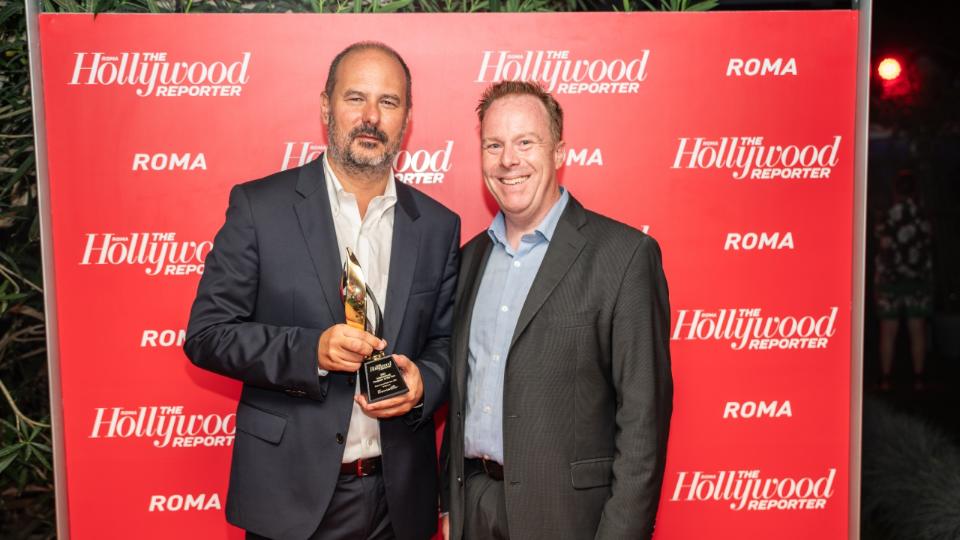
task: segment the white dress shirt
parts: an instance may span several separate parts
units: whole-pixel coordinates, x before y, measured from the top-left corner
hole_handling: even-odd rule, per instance
[[[388,281],[394,222],[394,212],[397,199],[395,182],[392,170],[383,195],[374,197],[370,202],[365,216],[361,217],[356,197],[345,190],[329,165],[326,154],[323,155],[323,163],[327,189],[337,238],[341,267],[346,256],[345,248],[349,247],[356,255],[368,285],[384,310]],[[346,463],[381,455],[379,421],[367,416],[358,404],[354,401],[342,462]],[[359,377],[357,377],[356,393],[359,393]]]

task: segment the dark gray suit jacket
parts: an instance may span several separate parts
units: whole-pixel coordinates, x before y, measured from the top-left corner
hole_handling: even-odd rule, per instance
[[[339,296],[340,257],[320,158],[304,166],[232,188],[224,226],[216,235],[190,316],[185,351],[195,365],[244,382],[236,419],[237,428],[226,508],[227,520],[240,527],[274,539],[305,539],[318,527],[337,482],[354,396],[354,374],[335,372],[318,377],[317,350],[319,337],[326,328],[344,321],[344,308]],[[437,490],[436,447],[432,413],[446,400],[449,375],[449,342],[459,258],[459,218],[440,204],[406,185],[398,184],[384,328],[389,351],[407,355],[418,364],[425,388],[422,415],[380,421],[383,468],[390,518],[399,539],[424,540],[435,531]]]
[[[588,211],[572,197],[561,217],[540,268],[524,304],[512,340],[505,373],[503,401],[504,485],[510,537],[519,540],[642,539],[652,534],[662,482],[672,402],[672,380],[669,349],[670,311],[659,246],[652,238],[632,228]],[[452,342],[453,380],[443,454],[443,507],[451,513],[451,539],[463,538],[464,506],[464,430],[470,322],[479,284],[492,244],[485,230],[464,246]]]

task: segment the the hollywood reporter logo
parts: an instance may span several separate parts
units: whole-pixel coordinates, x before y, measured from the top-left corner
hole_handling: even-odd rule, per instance
[[[454,140],[447,140],[440,147],[400,150],[394,160],[393,166],[397,180],[407,184],[437,184],[442,183],[447,173],[451,170],[454,145]],[[308,142],[287,142],[284,146],[284,154],[280,170],[286,170],[295,167],[302,166],[318,158],[325,150],[327,146]]]
[[[493,83],[505,80],[539,82],[547,91],[558,94],[590,93],[595,94],[620,94],[639,93],[640,83],[647,79],[646,68],[650,53],[650,49],[644,49],[629,57],[608,59],[575,57],[569,50],[528,50],[524,51],[484,50],[475,83]]]
[[[236,431],[236,414],[186,414],[183,406],[143,406],[133,409],[128,409],[117,407],[96,409],[96,414],[89,439],[147,439],[157,448],[178,447],[182,448],[232,446]]]
[[[737,470],[710,472],[696,471],[690,472],[684,471],[678,473],[676,483],[670,500],[674,502],[724,502],[732,511],[785,510],[809,510],[824,509],[828,500],[834,495],[835,468],[830,468],[824,476],[786,477],[769,477],[762,475],[760,470]]]
[[[839,309],[835,305],[825,314],[802,315],[763,315],[761,308],[734,308],[713,310],[693,309],[679,309],[671,340],[686,341],[727,341],[733,350],[806,349],[825,349],[836,332],[836,320]]]
[[[237,60],[226,59],[211,62],[174,60],[168,59],[168,52],[125,52],[118,55],[110,55],[100,52],[76,52],[75,62],[69,85],[107,86],[128,86],[136,88],[135,92],[139,97],[158,96],[174,97],[185,96],[205,97],[240,96],[243,87],[250,79],[248,72],[251,52],[243,52]]]
[[[86,242],[80,265],[133,265],[145,267],[144,271],[148,276],[167,275],[190,275],[203,273],[205,257],[213,247],[212,241],[181,241],[176,239],[176,232],[155,232],[153,233],[134,233],[127,235],[118,235],[111,233],[86,233]]]
[[[729,171],[734,179],[827,179],[838,162],[838,153],[843,138],[836,134],[831,141],[804,145],[792,144],[770,143],[760,136],[707,138],[703,137],[680,137],[672,169],[689,169]]]

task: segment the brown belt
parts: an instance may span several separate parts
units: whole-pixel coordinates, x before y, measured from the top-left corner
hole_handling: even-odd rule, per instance
[[[340,474],[345,475],[354,475],[358,477],[364,477],[379,473],[381,470],[381,457],[374,457],[372,458],[362,459],[352,462],[341,464]]]
[[[491,478],[498,481],[503,481],[504,477],[504,471],[502,465],[494,461],[478,458],[466,458],[466,463],[467,467],[471,467],[484,473]]]

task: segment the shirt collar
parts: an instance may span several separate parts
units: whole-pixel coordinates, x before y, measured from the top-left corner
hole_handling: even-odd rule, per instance
[[[551,241],[557,225],[564,209],[570,197],[568,191],[562,186],[559,188],[561,193],[560,198],[556,201],[542,221],[537,226],[533,234],[536,234],[548,242]],[[501,209],[496,215],[487,231],[492,240],[503,245],[508,245],[506,234],[505,217]]]
[[[341,202],[342,198],[348,195],[352,197],[353,194],[346,192],[338,178],[330,166],[326,152],[324,152],[322,159],[325,181],[332,212],[336,215],[340,213]],[[385,202],[384,209],[391,207],[397,200],[397,194],[395,182],[395,172],[391,167],[390,177],[385,187],[383,195],[374,198],[374,200],[382,196]]]

